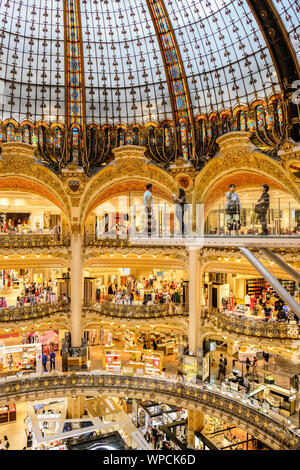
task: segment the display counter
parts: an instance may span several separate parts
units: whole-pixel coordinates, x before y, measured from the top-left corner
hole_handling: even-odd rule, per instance
[[[281,414],[288,416],[293,415],[296,411],[296,390],[292,388],[288,389],[274,384],[275,383],[264,383],[257,387],[254,391],[249,394],[249,397],[252,397],[260,401],[264,401],[269,404],[272,408],[278,408]]]
[[[11,404],[9,405],[5,405],[0,407],[0,424],[8,423],[11,422],[16,421],[16,408],[15,404]]]
[[[104,348],[103,353],[103,370],[110,372],[121,372],[127,375],[158,375],[162,372],[164,352],[141,349],[128,349],[124,350],[111,348]]]
[[[13,346],[1,347],[0,350],[0,376],[6,375],[4,376],[14,375],[19,372],[26,373],[41,373],[41,360],[42,348],[41,344],[37,343],[35,344],[25,344]]]

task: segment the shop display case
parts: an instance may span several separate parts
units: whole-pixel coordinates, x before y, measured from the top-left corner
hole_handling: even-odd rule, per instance
[[[161,373],[163,361],[163,353],[159,351],[146,350],[142,349],[124,349],[126,350],[108,348],[104,348],[103,353],[103,369],[109,372],[121,372],[126,375],[157,375]]]
[[[16,421],[16,405],[14,404],[10,404],[8,405],[4,405],[0,407],[0,424],[14,422],[12,421]]]
[[[41,344],[37,343],[35,344],[25,344],[13,346],[1,347],[0,350],[0,375],[14,375],[18,373],[30,373],[34,372],[41,373],[41,359],[42,349]]]

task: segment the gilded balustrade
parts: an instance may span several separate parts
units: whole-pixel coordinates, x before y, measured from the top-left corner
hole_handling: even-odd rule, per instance
[[[40,319],[48,316],[50,317],[56,314],[61,313],[65,313],[69,311],[69,307],[64,304],[60,303],[53,304],[47,303],[42,303],[44,304],[31,305],[20,307],[16,307],[0,308],[0,322],[16,322],[20,321],[36,319]]]
[[[294,448],[299,442],[299,436],[293,429],[287,419],[282,416],[276,415],[252,405],[250,400],[244,396],[233,396],[216,386],[212,387],[198,384],[188,384],[180,383],[173,379],[166,378],[127,376],[119,374],[108,374],[99,371],[92,373],[85,373],[59,374],[39,376],[28,376],[21,378],[11,378],[7,380],[0,380],[0,402],[7,403],[11,400],[32,400],[40,394],[52,396],[58,393],[75,394],[81,394],[98,392],[115,396],[123,395],[129,397],[132,393],[136,396],[150,397],[155,400],[168,402],[176,402],[187,408],[203,407],[205,412],[220,413],[227,419],[231,418],[250,429],[253,434],[268,441],[273,448],[286,450]]]
[[[244,316],[222,312],[216,308],[208,307],[202,307],[201,311],[201,315],[203,322],[207,322],[217,328],[216,329],[240,335],[250,336],[259,338],[278,339],[286,339],[295,340],[300,339],[300,326],[297,324],[285,323],[287,322],[282,323],[277,321],[266,321],[262,319],[255,319]]]
[[[103,301],[99,303],[93,302],[85,302],[83,306],[83,311],[90,312],[105,316],[118,318],[131,319],[145,319],[169,317],[178,317],[176,316],[184,317],[188,316],[188,308],[179,304],[172,304],[174,303],[166,304],[140,305],[134,305],[118,304],[107,301]]]
[[[0,234],[0,249],[36,248],[66,246],[70,246],[70,237],[68,236],[58,238],[57,235],[49,234]]]

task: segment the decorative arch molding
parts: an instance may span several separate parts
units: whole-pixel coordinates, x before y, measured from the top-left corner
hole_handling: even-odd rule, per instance
[[[49,190],[49,189],[37,182],[29,179],[18,176],[12,177],[0,177],[0,190],[12,191],[13,192],[22,191],[39,195],[47,199],[52,202],[57,206],[65,213],[65,209],[63,204],[58,197]]]
[[[232,152],[228,151],[224,154],[211,160],[197,177],[195,183],[194,200],[193,198],[194,207],[197,202],[203,203],[208,199],[209,195],[214,187],[229,176],[236,174],[249,173],[264,177],[274,182],[278,187],[283,188],[293,196],[298,201],[300,201],[300,190],[295,183],[295,179],[291,172],[283,167],[281,164],[273,160],[269,157],[256,151],[251,154],[242,150],[237,152]]]
[[[19,143],[2,144],[2,153],[0,163],[0,185],[1,189],[6,189],[10,191],[23,191],[38,194],[48,199],[61,209],[69,224],[71,210],[69,198],[60,179],[50,170],[37,162],[33,156],[34,148],[30,145]]]
[[[95,175],[87,185],[83,194],[80,206],[80,220],[82,225],[90,212],[103,202],[113,196],[119,195],[133,191],[145,191],[145,186],[148,182],[153,184],[153,194],[167,199],[171,201],[171,194],[177,191],[177,186],[173,177],[165,171],[154,165],[146,162],[144,156],[132,154],[131,149],[125,147],[123,151],[127,152],[121,158],[117,158],[113,164],[108,166]]]

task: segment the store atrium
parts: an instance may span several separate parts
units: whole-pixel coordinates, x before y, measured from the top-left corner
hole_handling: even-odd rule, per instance
[[[300,450],[300,25],[299,0],[0,0],[0,450],[127,450],[158,451],[227,450],[231,451]]]

